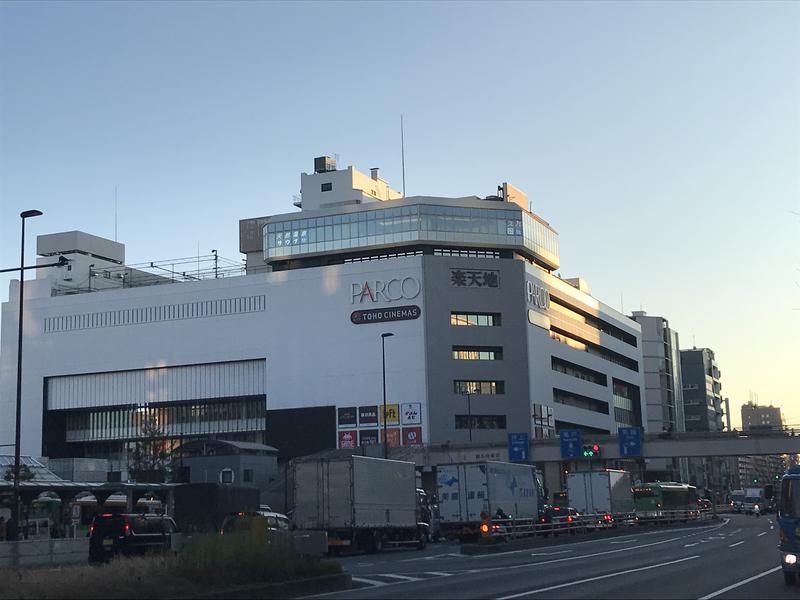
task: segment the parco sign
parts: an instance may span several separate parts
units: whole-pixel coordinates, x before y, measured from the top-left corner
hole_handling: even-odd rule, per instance
[[[366,301],[374,303],[381,302],[389,302],[415,299],[421,291],[421,284],[419,280],[411,276],[402,278],[395,278],[387,280],[376,280],[351,283],[351,304],[360,304]]]

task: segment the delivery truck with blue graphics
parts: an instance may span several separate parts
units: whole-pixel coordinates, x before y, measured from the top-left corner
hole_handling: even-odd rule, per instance
[[[502,514],[509,518],[534,520],[538,518],[541,490],[533,465],[492,461],[474,463],[437,465],[437,494],[439,505],[441,534],[447,537],[467,541],[476,539],[481,535],[480,527],[488,519]]]

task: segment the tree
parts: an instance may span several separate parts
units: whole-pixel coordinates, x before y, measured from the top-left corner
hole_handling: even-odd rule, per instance
[[[20,464],[19,479],[21,481],[28,481],[34,479],[34,475],[28,466],[24,464]],[[14,465],[9,465],[4,476],[4,480],[9,481],[14,481]]]
[[[140,434],[129,455],[128,471],[131,478],[139,482],[158,483],[165,481],[167,473],[171,471],[171,456],[165,434],[156,421],[148,416],[142,419]]]

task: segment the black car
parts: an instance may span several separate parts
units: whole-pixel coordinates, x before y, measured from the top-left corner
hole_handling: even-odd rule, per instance
[[[541,534],[546,537],[550,532],[556,535],[565,530],[575,534],[575,528],[579,527],[582,523],[582,518],[580,514],[576,509],[569,507],[552,506],[546,505],[539,514],[539,521],[537,529],[537,534]]]
[[[89,529],[89,562],[105,562],[118,555],[130,556],[155,551],[169,550],[171,544],[171,534],[178,532],[174,519],[166,515],[148,514],[124,514],[104,513],[96,515]]]

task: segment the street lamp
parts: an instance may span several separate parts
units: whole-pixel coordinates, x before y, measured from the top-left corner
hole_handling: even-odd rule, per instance
[[[19,294],[19,302],[17,362],[16,401],[15,432],[14,488],[14,523],[18,538],[20,522],[20,492],[19,488],[20,466],[21,399],[23,338],[23,313],[24,291],[24,268],[25,219],[38,216],[44,214],[38,210],[29,210],[20,213],[21,221],[21,248]]]
[[[383,454],[385,459],[388,458],[388,430],[387,426],[388,422],[387,413],[386,388],[385,348],[385,342],[386,338],[394,336],[394,333],[381,333],[382,357],[383,394],[383,422],[384,444]]]
[[[89,291],[92,291],[92,278],[94,273],[93,272],[93,267],[95,267],[95,264],[90,264],[89,267]]]

